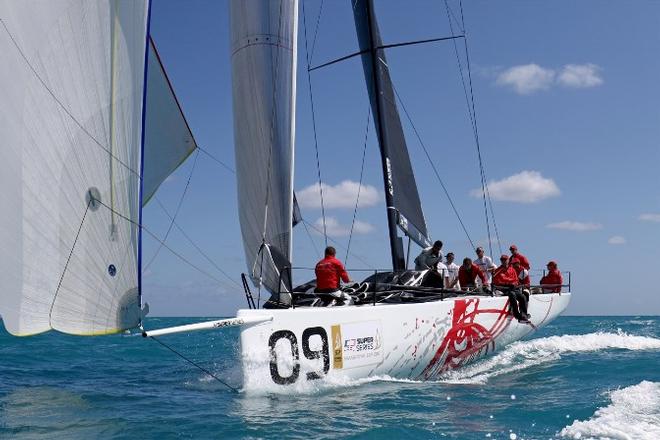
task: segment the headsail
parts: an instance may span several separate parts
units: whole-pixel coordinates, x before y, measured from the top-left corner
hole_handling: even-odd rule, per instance
[[[394,91],[385,54],[379,32],[372,0],[351,0],[353,8],[356,27],[363,64],[364,71],[382,157],[388,215],[392,216],[395,212],[395,223],[414,241],[421,246],[430,246],[427,229],[399,115]],[[403,255],[393,256],[394,261],[403,259]]]
[[[252,279],[257,284],[262,283],[271,293],[290,288],[288,281],[280,283],[281,275],[291,259],[291,235],[293,212],[293,154],[295,114],[297,27],[298,0],[231,0],[230,5],[234,129],[239,215],[248,269]]]
[[[143,194],[142,202],[145,206],[163,181],[184,162],[197,146],[191,130],[180,106],[152,38],[150,40],[148,62],[148,68],[146,106],[145,132]]]
[[[0,152],[0,207],[0,310],[6,329],[14,335],[27,335],[54,329],[73,334],[99,334],[116,332],[136,326],[140,319],[137,263],[144,71],[149,8],[147,0],[88,2],[65,0],[54,2],[23,0],[0,2],[0,130],[2,141]]]

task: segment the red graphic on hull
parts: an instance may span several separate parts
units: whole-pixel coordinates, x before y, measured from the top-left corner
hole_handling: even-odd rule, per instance
[[[428,379],[444,372],[461,366],[476,358],[486,354],[495,349],[495,340],[510,323],[509,314],[509,302],[507,301],[502,309],[479,309],[480,298],[455,300],[452,316],[452,326],[445,336],[432,360],[419,377]],[[495,321],[489,329],[477,321],[478,317],[486,317],[483,315],[496,315]]]

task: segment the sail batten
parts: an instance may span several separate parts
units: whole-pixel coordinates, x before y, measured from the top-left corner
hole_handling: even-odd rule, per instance
[[[117,0],[102,2],[82,2],[70,0],[47,2],[26,0],[18,2],[1,1],[0,9],[3,24],[0,34],[0,130],[3,140],[0,157],[3,170],[0,174],[2,216],[0,222],[0,312],[7,331],[16,335],[28,335],[55,329],[66,333],[91,335],[117,332],[136,326],[140,319],[137,267],[143,95],[148,2]]]
[[[379,31],[372,0],[351,0],[362,61],[370,101],[374,116],[383,165],[383,173],[391,235],[394,266],[397,270],[397,262],[402,261],[402,249],[393,241],[395,236],[392,229],[398,227],[415,242],[422,246],[428,246],[430,242],[414,175],[396,102],[396,97],[390,75],[388,65]]]
[[[294,215],[293,196],[293,169],[294,153],[297,35],[298,0],[231,0],[230,5],[232,80],[235,148],[239,217],[248,270],[254,283],[265,287],[272,292],[290,289],[290,283],[283,282],[281,275],[291,259],[291,232]]]

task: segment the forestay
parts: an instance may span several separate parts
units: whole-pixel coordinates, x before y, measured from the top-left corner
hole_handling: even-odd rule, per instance
[[[411,239],[421,246],[429,246],[430,242],[412,167],[397,107],[395,95],[384,50],[382,44],[372,0],[351,0],[354,16],[365,76],[382,156],[385,163],[384,169],[386,182],[385,188],[392,203],[387,209],[394,209],[398,212],[397,224]],[[374,52],[377,59],[373,60]]]
[[[231,0],[230,5],[234,130],[239,212],[239,216],[248,269],[252,279],[258,286],[260,282],[272,292],[280,290],[279,280],[281,272],[291,259],[291,230],[292,226],[294,138],[296,75],[297,0]],[[281,288],[291,288],[286,281]]]
[[[0,1],[0,131],[2,138],[0,153],[0,207],[0,312],[8,332],[17,335],[29,335],[52,329],[74,334],[99,334],[115,332],[138,325],[140,318],[137,263],[144,70],[148,15],[148,1],[50,1]]]

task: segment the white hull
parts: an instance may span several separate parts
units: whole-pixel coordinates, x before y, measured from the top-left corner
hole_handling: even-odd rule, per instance
[[[508,297],[469,296],[415,304],[380,304],[375,306],[321,307],[278,310],[240,310],[237,317],[248,318],[272,316],[272,321],[243,327],[241,333],[241,349],[245,389],[277,388],[330,378],[338,381],[384,375],[403,379],[426,380],[435,378],[447,370],[460,367],[524,337],[538,328],[554,320],[567,306],[571,297],[571,293],[531,295],[529,303],[532,324],[518,323],[508,312]]]

